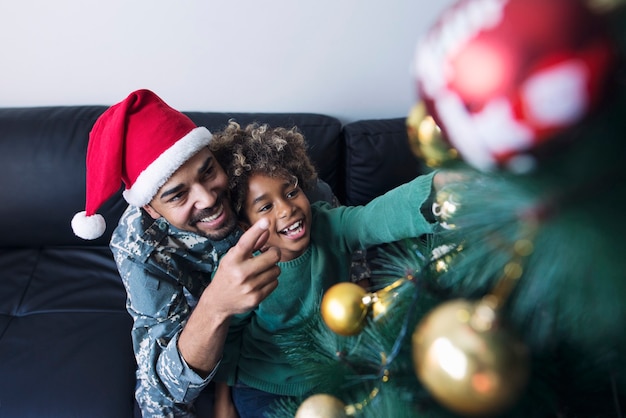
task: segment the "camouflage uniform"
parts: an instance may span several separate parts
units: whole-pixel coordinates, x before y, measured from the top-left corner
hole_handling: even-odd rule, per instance
[[[179,230],[163,219],[154,220],[142,210],[131,206],[126,210],[113,234],[110,246],[127,293],[127,309],[134,321],[132,336],[136,359],[138,364],[136,398],[145,417],[194,417],[192,403],[212,379],[214,372],[205,378],[201,377],[186,364],[177,350],[178,337],[199,297],[210,282],[212,273],[217,267],[219,258],[235,244],[241,235],[241,231],[237,230],[223,240],[215,242],[196,234]]]

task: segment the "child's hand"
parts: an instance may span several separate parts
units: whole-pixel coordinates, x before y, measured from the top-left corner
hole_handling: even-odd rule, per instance
[[[215,392],[214,415],[215,418],[239,418],[237,411],[231,397],[231,391],[229,386],[222,382],[216,382],[215,387]]]
[[[471,180],[471,175],[468,171],[458,170],[438,170],[433,179],[433,186],[436,192],[442,189],[447,185],[453,183],[462,183]]]

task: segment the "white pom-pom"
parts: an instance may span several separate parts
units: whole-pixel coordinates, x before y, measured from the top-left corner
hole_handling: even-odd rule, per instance
[[[72,219],[71,224],[74,233],[79,237],[86,240],[92,240],[102,236],[106,228],[106,222],[103,216],[99,214],[95,214],[91,216],[86,216],[85,210],[80,212],[76,213]]]

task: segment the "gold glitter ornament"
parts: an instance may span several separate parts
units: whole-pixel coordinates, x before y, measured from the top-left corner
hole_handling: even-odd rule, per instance
[[[412,336],[412,354],[416,374],[426,389],[445,407],[460,414],[473,416],[496,414],[505,410],[516,402],[527,384],[529,373],[529,358],[526,346],[513,334],[507,329],[501,326],[498,312],[491,306],[489,297],[485,297],[482,301],[474,302],[459,299],[442,304],[429,313],[416,328]]]
[[[587,5],[594,11],[597,13],[604,13],[609,12],[613,10],[626,4],[626,0],[586,0]]]
[[[453,222],[454,215],[456,214],[460,207],[460,199],[457,193],[450,188],[444,187],[437,192],[435,196],[435,200],[432,205],[432,211],[442,227],[446,229],[453,229],[457,226]]]
[[[324,321],[329,328],[337,334],[345,336],[350,336],[358,334],[364,328],[372,297],[360,286],[356,284],[348,282],[343,282],[334,285],[325,292],[321,304],[321,314]]]
[[[348,417],[345,404],[334,396],[326,394],[315,394],[306,399],[300,406],[296,412],[295,418],[344,418]]]
[[[426,107],[423,102],[421,102],[412,107],[406,120],[406,124],[410,147],[413,153],[430,167],[438,167],[448,161],[458,157],[458,153],[456,149],[452,148],[444,138],[441,130],[432,117],[427,114]]]
[[[445,244],[436,247],[432,250],[432,254],[431,260],[433,261],[432,266],[435,273],[440,274],[447,272],[450,268],[456,254],[460,253],[463,249],[463,245],[458,245],[454,246]]]
[[[404,278],[401,278],[396,281],[371,295],[372,299],[371,307],[373,319],[376,321],[382,319],[390,309],[392,309],[397,300],[400,296],[400,287],[408,280]]]

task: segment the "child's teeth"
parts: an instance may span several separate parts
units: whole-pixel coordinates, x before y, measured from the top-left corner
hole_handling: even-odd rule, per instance
[[[301,221],[298,221],[289,227],[284,230],[284,232],[289,232],[298,229],[301,225]]]

